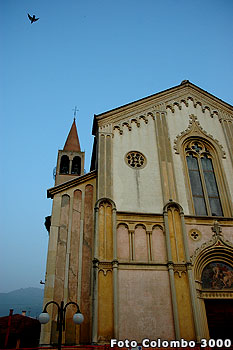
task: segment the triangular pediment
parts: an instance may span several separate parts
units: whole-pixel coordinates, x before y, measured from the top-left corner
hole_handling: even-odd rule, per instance
[[[130,103],[95,116],[93,126],[93,135],[96,131],[97,125],[101,128],[108,128],[110,124],[112,130],[118,129],[121,134],[124,126],[127,126],[130,131],[132,123],[136,123],[138,127],[143,120],[146,124],[150,117],[154,118],[157,112],[162,113],[166,113],[169,109],[173,114],[176,108],[181,109],[185,106],[187,107],[191,102],[196,107],[199,105],[204,113],[207,109],[211,117],[217,115],[219,119],[228,119],[233,120],[233,106],[225,102],[204,90],[186,80],[179,85],[155,94]]]

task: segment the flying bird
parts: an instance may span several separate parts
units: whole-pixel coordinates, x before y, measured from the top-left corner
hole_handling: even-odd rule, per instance
[[[36,21],[40,19],[38,18],[36,18],[35,15],[31,16],[30,15],[29,13],[28,16],[28,17],[31,22],[31,24]]]

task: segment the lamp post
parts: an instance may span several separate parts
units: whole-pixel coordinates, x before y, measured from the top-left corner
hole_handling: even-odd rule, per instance
[[[64,301],[61,301],[60,307],[58,303],[54,301],[49,301],[51,302],[46,303],[42,313],[39,316],[39,321],[41,324],[45,324],[49,322],[49,315],[47,311],[47,309],[48,305],[53,304],[57,305],[58,311],[57,327],[58,333],[58,350],[61,350],[62,336],[62,330],[65,330],[65,319],[66,309],[68,305],[74,305],[77,307],[77,311],[74,315],[73,318],[73,322],[76,324],[80,324],[83,322],[84,318],[83,314],[80,311],[78,304],[74,302],[68,302],[64,307]]]

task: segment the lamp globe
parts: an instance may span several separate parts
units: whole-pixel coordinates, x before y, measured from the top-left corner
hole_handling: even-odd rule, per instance
[[[75,313],[73,317],[73,322],[76,324],[80,324],[84,321],[84,317],[83,314],[79,313]]]
[[[39,316],[38,318],[40,323],[43,324],[44,324],[48,323],[50,318],[48,313],[46,312],[42,312]]]

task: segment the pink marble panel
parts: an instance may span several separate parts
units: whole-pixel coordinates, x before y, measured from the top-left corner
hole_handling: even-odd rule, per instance
[[[130,259],[129,250],[129,235],[127,226],[123,224],[120,224],[117,229],[117,249],[118,259],[123,260],[128,260]]]
[[[147,240],[146,231],[144,227],[140,225],[136,227],[134,234],[134,238],[135,256],[135,260],[140,261],[148,261],[148,253]]]
[[[174,332],[172,308],[170,290],[168,271],[142,270],[119,270],[119,339],[131,339],[140,342],[145,338],[155,339],[159,338],[166,339],[174,339]]]
[[[152,234],[151,241],[152,255],[153,261],[164,262],[168,261],[167,260],[166,245],[165,239],[165,235],[160,227],[157,226],[153,229]]]

